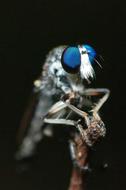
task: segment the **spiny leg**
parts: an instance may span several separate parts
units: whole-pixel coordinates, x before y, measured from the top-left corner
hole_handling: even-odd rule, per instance
[[[50,118],[45,118],[44,121],[45,123],[52,124],[61,124],[70,126],[74,126],[78,131],[80,133],[81,137],[83,140],[84,142],[85,138],[85,131],[82,126],[83,125],[77,124],[79,123],[73,120],[63,119],[52,118],[48,119]]]
[[[95,117],[93,114],[92,116],[81,110],[80,110],[74,106],[70,104],[66,103],[67,106],[81,116],[85,119],[85,124],[87,125],[87,129],[84,129],[82,125],[80,124],[78,123],[80,122],[75,122],[75,126],[78,130],[81,136],[81,137],[85,143],[89,146],[92,146],[94,143],[100,136],[103,137],[105,136],[106,130],[104,126],[104,124],[100,117],[98,113],[96,113]]]
[[[99,99],[99,100],[91,111],[92,111],[94,118],[95,116],[98,120],[98,118],[100,119],[99,115],[98,113],[103,104],[105,103],[109,96],[110,92],[110,90],[106,88],[91,88],[87,89],[85,91],[81,92],[82,97],[85,96],[98,96],[104,94],[102,98]],[[65,101],[64,104],[66,104],[70,109],[74,111],[81,116],[85,118],[87,125],[89,124],[89,120],[87,116],[87,113],[83,111],[82,111],[73,105],[72,106],[69,102]]]
[[[59,118],[61,111],[63,111],[63,109],[65,113],[65,110],[64,110],[67,106],[67,104],[66,104],[62,101],[60,101],[58,102],[51,107],[48,113],[44,118],[44,122],[50,124],[58,124],[69,125],[74,126],[78,125],[76,124],[77,122],[73,120],[67,119],[70,112],[71,115],[71,109],[69,113],[69,110],[68,113],[66,117],[67,118]]]
[[[87,113],[79,109],[73,105],[67,102],[65,102],[63,103],[73,111],[79,115],[83,118],[84,118],[87,125],[89,125],[90,121],[89,123],[89,118]]]
[[[99,99],[99,100],[94,107],[92,111],[93,112],[93,116],[96,117],[98,117],[98,113],[103,104],[105,103],[108,98],[110,94],[110,90],[105,88],[101,88],[95,89],[91,88],[93,89],[89,89],[85,90],[84,95],[89,96],[98,96],[104,94],[102,98]]]
[[[79,133],[79,136],[77,132],[76,135],[74,136],[78,136],[80,140],[76,140],[78,144],[77,147],[78,147],[81,145],[79,144],[81,141],[82,147],[81,146],[82,152],[85,151],[87,147],[86,143],[85,135],[86,137],[85,131],[82,126],[82,125],[79,124],[79,120],[77,121],[72,120],[68,119],[61,118],[55,117],[57,118],[52,118],[53,114],[55,115],[57,110],[58,113],[60,113],[60,111],[66,107],[68,107],[73,111],[84,118],[85,118],[86,122],[86,124],[89,124],[89,120],[88,115],[86,112],[80,110],[74,106],[68,103],[62,102],[63,104],[57,103],[53,106],[52,107],[47,115],[48,116],[44,118],[44,122],[50,124],[60,124],[72,126],[76,127]],[[71,156],[74,163],[74,164],[78,165],[78,168],[81,169],[85,170],[89,170],[88,165],[81,166],[78,161],[76,157],[75,152],[76,147],[72,140],[70,140],[69,144],[70,148]],[[79,160],[81,156],[80,154],[80,156],[78,155]],[[84,144],[84,151],[83,149],[83,143]],[[59,107],[62,109],[57,109]],[[59,105],[63,105],[60,107]],[[64,103],[65,106],[63,106]],[[74,138],[77,139],[78,139],[78,138]],[[51,110],[51,114],[50,112]],[[81,152],[79,153],[81,154]],[[53,108],[55,109],[52,109]],[[69,116],[69,113],[68,114]],[[87,155],[87,152],[86,153]]]
[[[67,107],[64,103],[63,101],[59,101],[55,103],[49,110],[45,115],[44,118],[46,117],[50,117],[56,114],[62,110]]]
[[[90,124],[90,119],[89,121],[88,114],[85,112],[80,110],[74,106],[69,103],[65,102],[62,102],[62,104],[59,102],[58,104],[58,102],[53,106],[52,107],[47,115],[48,116],[44,118],[44,122],[46,123],[55,124],[59,124],[70,125],[75,126],[77,130],[78,130],[84,140],[85,136],[83,128],[78,122],[78,121],[71,120],[67,119],[58,118],[58,116],[55,118],[52,117],[54,113],[55,116],[56,112],[55,110],[57,110],[57,112],[59,112],[66,107],[70,108],[70,110],[71,110],[79,115],[83,118],[84,118],[87,126]],[[60,107],[59,106],[60,103],[62,106],[61,105],[60,109],[56,109]],[[52,109],[53,108],[55,109]],[[68,113],[69,115],[69,112]]]

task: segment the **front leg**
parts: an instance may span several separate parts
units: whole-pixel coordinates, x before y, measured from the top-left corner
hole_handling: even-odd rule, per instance
[[[83,139],[85,139],[85,133],[82,126],[78,123],[78,121],[71,120],[62,118],[59,118],[60,112],[66,108],[66,107],[71,108],[69,109],[76,113],[80,116],[85,119],[86,125],[88,126],[90,125],[90,121],[89,116],[86,112],[82,111],[74,106],[67,102],[62,102],[60,101],[58,102],[51,107],[47,115],[45,116],[44,121],[45,123],[54,124],[60,124],[72,126],[76,127],[76,128],[80,134]],[[69,116],[69,111],[68,114]]]
[[[110,90],[105,88],[100,88],[96,89],[89,89],[85,90],[84,95],[89,96],[98,96],[103,94],[103,97],[99,99],[99,100],[94,107],[92,111],[93,112],[93,116],[96,117],[98,117],[98,114],[97,114],[102,106],[106,101],[108,98],[110,94]]]
[[[103,122],[100,117],[98,113],[97,112],[95,116],[90,115],[83,111],[70,104],[66,103],[65,103],[68,107],[74,111],[83,118],[85,119],[85,122],[87,126],[87,129],[84,130],[83,126],[81,125],[77,122],[76,121],[75,126],[78,130],[83,140],[88,146],[92,146],[100,137],[104,137],[106,133],[106,129]]]

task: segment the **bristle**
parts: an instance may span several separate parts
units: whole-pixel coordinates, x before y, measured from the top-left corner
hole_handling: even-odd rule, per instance
[[[84,53],[86,54],[81,54],[81,60],[80,73],[82,78],[88,80],[90,77],[93,78],[95,74],[94,70],[90,62],[88,53]],[[86,48],[82,47],[79,46],[80,53],[85,50],[86,52]]]
[[[83,79],[87,79],[87,81],[90,77],[93,78],[95,74],[94,70],[91,64],[90,65],[90,61],[89,63],[87,62],[88,63],[82,62],[80,69],[81,76]]]

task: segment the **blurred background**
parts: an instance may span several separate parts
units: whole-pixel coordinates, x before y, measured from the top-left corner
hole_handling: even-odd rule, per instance
[[[1,109],[0,142],[0,189],[3,190],[54,190],[67,190],[72,165],[71,162],[68,148],[66,142],[55,139],[46,139],[40,143],[36,156],[32,159],[24,163],[17,163],[14,158],[16,147],[16,137],[20,122],[28,102],[33,86],[33,81],[39,76],[46,55],[49,50],[55,46],[63,44],[84,43],[92,45],[96,50],[104,58],[104,62],[102,63],[103,69],[99,69],[96,74],[96,80],[92,83],[96,87],[108,87],[111,91],[111,96],[102,109],[102,116],[107,128],[107,135],[103,142],[96,148],[92,155],[92,162],[94,169],[92,173],[88,175],[87,184],[87,190],[108,190],[112,189],[119,190],[126,190],[126,168],[125,164],[126,158],[126,131],[125,88],[126,76],[125,50],[126,40],[125,36],[126,30],[126,25],[125,21],[126,15],[126,7],[123,1],[108,1],[68,0],[61,1],[55,0],[51,1],[47,0],[25,1],[17,1],[19,2],[5,0],[0,7],[0,53],[1,101],[0,105]],[[100,166],[106,162],[108,167],[105,171]]]

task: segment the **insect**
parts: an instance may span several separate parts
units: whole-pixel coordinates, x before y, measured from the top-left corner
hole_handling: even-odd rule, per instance
[[[33,155],[36,147],[38,143],[42,139],[44,134],[50,135],[52,134],[52,130],[51,126],[44,128],[45,123],[52,124],[61,124],[65,125],[74,126],[78,132],[81,137],[88,146],[92,146],[97,139],[101,136],[105,136],[105,128],[103,123],[99,115],[99,111],[102,106],[109,96],[110,90],[103,88],[96,89],[90,88],[86,88],[86,84],[90,84],[91,80],[93,80],[95,73],[93,66],[95,64],[99,64],[96,58],[96,51],[91,46],[83,44],[84,45],[70,46],[61,46],[57,47],[50,51],[46,58],[42,71],[41,75],[34,83],[33,95],[36,96],[34,107],[34,111],[29,114],[29,110],[25,115],[21,127],[20,133],[29,125],[27,133],[20,144],[19,149],[17,152],[16,157],[19,160],[29,156]],[[74,143],[70,140],[70,148],[73,161],[76,160],[76,151],[74,148]],[[86,129],[85,130],[83,125],[79,123],[79,119],[75,120],[71,119],[74,114],[75,114],[84,121]],[[94,96],[100,96],[97,103],[94,104],[90,98],[87,97],[92,97]],[[27,120],[26,115],[31,115],[31,121]],[[87,106],[88,111],[84,110]]]

